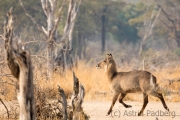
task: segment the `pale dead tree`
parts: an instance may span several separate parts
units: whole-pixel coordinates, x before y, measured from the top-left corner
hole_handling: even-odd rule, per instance
[[[32,70],[31,59],[29,53],[24,50],[23,50],[20,48],[15,49],[12,44],[13,34],[13,9],[12,6],[7,14],[7,21],[4,25],[4,36],[5,44],[6,56],[7,62],[13,76],[19,80],[19,90],[18,99],[20,107],[20,120],[25,120],[23,119],[30,120],[34,120],[36,119],[35,104],[34,96],[33,79],[33,74]]]
[[[57,37],[57,28],[61,18],[61,15],[63,8],[67,2],[66,0],[63,0],[63,2],[61,6],[58,10],[58,14],[56,16],[57,4],[57,0],[41,0],[41,3],[43,11],[47,18],[47,26],[46,30],[43,26],[41,27],[39,26],[32,16],[27,13],[27,11],[20,0],[19,0],[21,5],[26,13],[27,16],[32,20],[39,30],[43,32],[44,33],[46,37],[47,47],[47,73],[49,78],[51,78],[53,73],[54,67],[54,62],[53,58],[54,54],[54,46],[56,45],[60,47],[61,50],[62,46],[66,46],[66,50],[68,48],[66,43],[66,40],[67,36],[69,40],[72,40],[72,33],[74,25],[74,22],[81,0],[79,2],[77,6],[77,0],[72,0],[68,1],[69,3],[69,7],[67,21],[64,30],[64,32],[60,40],[60,43],[56,43]]]
[[[65,94],[63,89],[59,86],[58,87],[58,92],[59,96],[63,99],[61,100],[57,100],[62,103],[63,109],[63,120],[67,120],[68,116],[67,118],[67,103]]]
[[[152,35],[152,29],[154,28],[155,24],[156,23],[161,12],[161,8],[160,7],[158,11],[156,15],[156,9],[155,8],[157,7],[155,4],[154,9],[151,14],[151,16],[152,17],[148,18],[147,13],[149,9],[149,6],[147,9],[146,15],[145,16],[143,30],[144,30],[144,34],[140,44],[139,52],[138,56],[139,54],[139,59],[141,57],[142,53],[143,49],[144,50],[146,43],[147,39]]]
[[[76,77],[74,71],[73,74],[73,82],[74,80],[73,89],[73,94],[71,98],[72,107],[73,111],[73,120],[82,120],[85,116],[83,112],[82,105],[85,94],[85,90],[82,84],[80,83],[79,82],[78,78]]]
[[[69,41],[68,48],[69,49],[71,50],[72,48],[72,34],[74,26],[74,22],[76,18],[78,10],[79,10],[79,5],[80,7],[81,0],[79,0],[79,2],[78,4],[76,0],[71,0],[69,3],[68,16],[67,17],[66,24],[64,30],[64,35],[66,35],[67,33],[68,39],[68,43]],[[62,39],[64,39],[63,37]]]
[[[10,69],[12,74],[15,78],[19,79],[19,74],[20,70],[18,65],[15,61],[14,53],[18,51],[17,50],[13,48],[12,44],[13,34],[13,18],[12,11],[13,13],[13,8],[10,8],[9,12],[6,14],[8,19],[8,21],[5,21],[4,24],[4,35],[5,47],[6,55],[6,59],[8,66]]]
[[[19,83],[19,89],[20,93],[18,95],[18,99],[20,106],[20,120],[35,120],[36,118],[35,104],[34,95],[33,77],[32,67],[31,62],[30,54],[29,53],[25,51],[21,51],[20,53],[15,53],[16,58],[16,62],[17,62],[20,68]]]
[[[180,9],[179,4],[180,6],[180,1],[178,0],[166,0],[162,1],[154,0],[157,4],[162,10],[162,15],[160,17],[161,24],[167,28],[168,35],[169,37],[174,39],[177,43],[178,47],[180,47]]]
[[[72,67],[72,63],[73,65],[72,60],[71,52],[72,50],[72,36],[74,25],[75,20],[78,12],[81,1],[82,0],[79,0],[79,2],[76,0],[71,0],[69,3],[68,13],[65,27],[64,28],[64,32],[62,37],[61,40],[62,42],[67,36],[68,41],[67,39],[67,45],[62,49],[63,51],[61,51],[61,47],[58,53],[57,54],[56,59],[60,57],[58,56],[62,54],[60,53],[63,52],[64,64],[64,70],[69,69],[67,68],[71,69]]]
[[[146,61],[147,60],[143,59],[143,68],[144,72],[146,70],[145,67]]]

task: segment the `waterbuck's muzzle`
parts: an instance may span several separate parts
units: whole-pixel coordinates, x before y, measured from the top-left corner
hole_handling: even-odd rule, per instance
[[[96,66],[96,69],[99,69],[100,67],[98,63]]]

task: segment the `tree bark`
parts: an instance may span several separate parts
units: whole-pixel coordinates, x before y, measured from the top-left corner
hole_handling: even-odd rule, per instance
[[[20,68],[19,84],[20,92],[18,95],[18,99],[20,106],[20,120],[34,120],[36,119],[35,102],[34,93],[33,76],[31,61],[30,56],[26,51],[21,52],[23,53],[15,53],[16,55],[16,60]]]
[[[73,111],[73,120],[81,120],[81,116],[85,117],[82,115],[84,115],[82,107],[83,100],[85,95],[85,90],[82,84],[80,83],[79,82],[78,78],[76,77],[74,71],[73,74],[73,82],[74,80],[73,89],[73,94],[71,98],[72,107]]]
[[[66,120],[67,120],[68,116],[67,118],[67,103],[65,94],[63,89],[59,86],[58,87],[58,92],[60,97],[61,95],[62,101],[61,100],[57,100],[62,103],[63,109],[63,118],[61,119]]]

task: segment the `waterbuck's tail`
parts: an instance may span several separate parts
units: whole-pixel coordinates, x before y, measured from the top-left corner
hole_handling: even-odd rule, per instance
[[[156,77],[151,74],[150,77],[150,84],[153,90],[158,91],[156,92],[160,91],[160,87],[159,86],[157,83]]]
[[[164,91],[168,89],[161,86],[157,83],[157,81],[156,77],[151,74],[150,79],[150,84],[153,90],[157,92],[162,93]]]

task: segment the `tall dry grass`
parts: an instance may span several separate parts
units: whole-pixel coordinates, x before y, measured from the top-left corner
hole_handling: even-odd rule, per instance
[[[78,69],[74,69],[74,71],[80,82],[84,85],[86,92],[85,99],[88,100],[111,100],[112,98],[112,93],[109,84],[108,80],[106,78],[105,73],[103,69],[96,69],[95,64],[94,65],[86,64],[86,62],[80,60],[79,64]],[[171,84],[169,84],[169,80],[172,80],[180,77],[180,68],[178,65],[177,67],[171,68],[166,68],[155,71],[147,70],[157,77],[157,81],[160,86],[166,90],[161,92],[165,95],[165,99],[169,101],[174,101],[172,102],[180,101],[180,97],[179,94],[168,94],[165,92],[169,91],[179,93],[180,89],[180,82],[174,82]],[[53,91],[50,95],[52,99],[57,93],[56,86],[59,85],[65,90],[66,95],[70,98],[70,97],[72,93],[73,80],[72,71],[68,71],[64,74],[54,73],[54,78],[48,81],[44,81],[44,80],[39,81],[40,85],[46,89],[47,88],[52,89],[53,86]],[[131,100],[142,101],[142,94],[134,94],[134,93],[126,96],[125,100]],[[124,72],[132,70],[134,66],[125,66],[117,69],[119,70],[117,71],[124,71]],[[149,98],[156,101],[159,99],[152,97]]]
[[[103,69],[96,69],[96,64],[92,65],[88,64],[87,65],[85,61],[80,61],[79,64],[78,69],[74,69],[74,71],[79,80],[84,86],[86,92],[85,99],[88,100],[111,100],[112,98],[112,93],[109,84],[108,80],[106,78],[105,73]],[[49,99],[56,99],[57,97],[57,85],[60,85],[65,91],[65,93],[69,99],[71,95],[73,90],[73,78],[72,71],[66,71],[66,73],[62,74],[58,73],[54,73],[54,77],[50,80],[46,80],[44,74],[44,77],[39,77],[36,81],[35,79],[35,84],[39,89],[44,90],[46,94]],[[177,79],[180,78],[180,66],[175,66],[177,67],[160,69],[156,71],[147,70],[157,77],[157,82],[164,88],[173,92],[178,93],[180,92],[180,82],[174,82],[170,85],[169,80]],[[6,96],[7,101],[8,100],[12,100],[17,98],[16,97],[15,87],[8,84],[3,86],[3,87],[7,88],[8,93]],[[173,102],[180,101],[180,95],[178,94],[172,94],[170,95],[165,92],[167,91],[163,91],[164,96],[165,94],[165,99]],[[133,100],[142,101],[142,94],[134,94],[134,93],[126,96],[125,100]],[[119,70],[117,71],[124,71],[124,72],[132,70],[134,66],[125,66],[117,69]],[[40,76],[41,74],[36,71],[35,76]],[[158,100],[158,99],[151,97],[149,98],[153,100]]]

